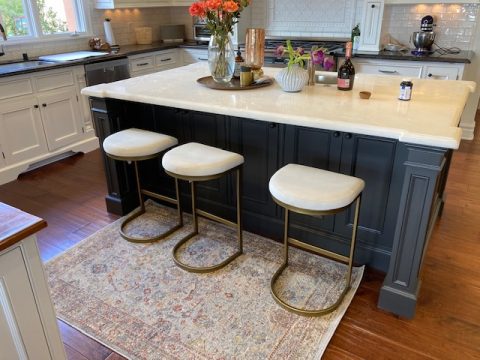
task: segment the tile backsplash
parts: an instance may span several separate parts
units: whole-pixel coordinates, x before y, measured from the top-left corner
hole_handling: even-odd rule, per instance
[[[152,27],[152,40],[156,42],[159,38],[159,29],[160,25],[171,24],[185,24],[186,38],[192,39],[192,20],[188,12],[188,7],[168,7],[128,9],[102,10],[94,9],[94,0],[89,0],[92,29],[94,36],[98,36],[104,39],[104,33],[103,22],[105,17],[111,18],[112,26],[116,39],[119,45],[136,44],[135,33],[135,27],[148,26]],[[7,60],[22,59],[22,53],[27,53],[31,57],[35,57],[46,54],[50,54],[83,50],[88,49],[88,38],[72,38],[50,41],[42,41],[31,43],[23,43],[12,44],[7,41],[4,43],[6,55],[0,58],[0,61]]]
[[[435,43],[442,47],[457,47],[463,50],[471,50],[474,46],[475,27],[480,14],[479,13],[480,4],[417,4],[415,5],[386,5],[385,7],[382,28],[382,43],[388,43],[390,36],[407,46],[414,47],[410,42],[410,37],[414,31],[420,31],[420,21],[425,15],[433,15],[437,26],[433,29],[436,33]]]

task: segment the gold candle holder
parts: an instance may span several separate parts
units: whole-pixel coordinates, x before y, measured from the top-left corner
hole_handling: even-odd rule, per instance
[[[261,28],[249,28],[246,32],[245,58],[245,64],[255,70],[261,69],[264,63],[265,32],[265,29]]]

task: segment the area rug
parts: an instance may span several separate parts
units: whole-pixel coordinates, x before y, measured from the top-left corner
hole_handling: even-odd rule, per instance
[[[189,273],[177,267],[171,257],[172,248],[181,236],[190,230],[191,216],[185,215],[186,227],[175,235],[153,244],[134,244],[123,240],[118,233],[120,220],[104,228],[45,265],[57,316],[64,321],[124,356],[133,359],[320,359],[361,281],[364,267],[354,269],[352,287],[341,306],[334,313],[318,318],[304,317],[288,312],[277,305],[270,295],[270,279],[282,261],[282,245],[272,240],[244,232],[244,254],[222,269],[210,274]],[[295,305],[313,308],[333,303],[343,286],[346,266],[293,248],[289,269],[278,284],[280,293]],[[200,231],[206,235],[196,237],[181,257],[192,264],[210,265],[234,251],[236,243],[235,232],[224,226],[201,218]],[[127,231],[144,235],[154,232],[159,220],[167,225],[176,219],[174,210],[148,203],[148,212],[129,226]]]

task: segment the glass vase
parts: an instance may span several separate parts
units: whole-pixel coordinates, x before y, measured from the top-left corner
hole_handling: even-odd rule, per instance
[[[230,34],[217,34],[211,36],[208,47],[208,62],[211,75],[214,81],[218,83],[229,83],[233,76],[235,67],[235,54]]]

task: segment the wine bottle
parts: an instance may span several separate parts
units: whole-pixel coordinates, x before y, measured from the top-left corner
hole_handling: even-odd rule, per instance
[[[344,91],[352,90],[354,82],[355,70],[350,58],[352,53],[352,42],[347,42],[346,45],[345,59],[344,63],[340,66],[338,70],[337,81],[337,89]]]

